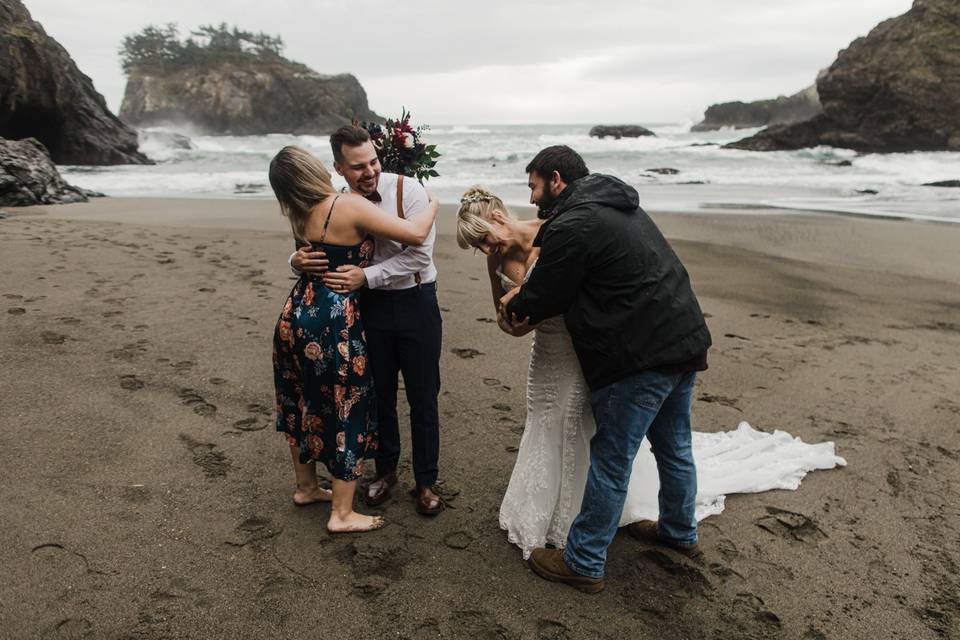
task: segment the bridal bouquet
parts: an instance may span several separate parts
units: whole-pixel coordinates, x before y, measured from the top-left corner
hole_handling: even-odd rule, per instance
[[[421,139],[422,133],[430,128],[426,125],[412,126],[410,122],[411,114],[404,109],[399,120],[387,119],[385,125],[363,122],[358,125],[367,130],[370,135],[377,152],[383,170],[389,172],[416,178],[421,182],[430,178],[440,176],[434,168],[437,159],[441,154],[436,151],[436,146],[425,144]]]

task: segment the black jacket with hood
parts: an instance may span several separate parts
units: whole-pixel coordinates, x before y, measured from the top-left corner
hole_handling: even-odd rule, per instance
[[[645,211],[639,207],[638,191],[616,178],[601,174],[591,174],[569,184],[559,198],[554,214],[543,224],[533,245],[542,249],[528,280],[508,305],[508,312],[533,323],[562,313],[590,390],[597,390],[646,369],[670,369],[691,362],[701,362],[705,369],[705,354],[711,343],[710,334],[683,264]]]

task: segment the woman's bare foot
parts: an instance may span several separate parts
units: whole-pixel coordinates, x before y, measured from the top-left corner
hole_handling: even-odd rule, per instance
[[[318,486],[314,486],[307,488],[298,488],[293,495],[293,501],[296,506],[305,506],[319,502],[330,502],[333,496],[332,491]]]
[[[372,531],[380,528],[384,526],[385,522],[382,516],[368,516],[354,512],[352,512],[345,517],[340,517],[332,512],[327,524],[327,529],[329,533],[334,534],[339,533],[362,532]]]

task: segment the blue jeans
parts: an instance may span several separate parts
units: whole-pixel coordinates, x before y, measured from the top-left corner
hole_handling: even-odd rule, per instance
[[[581,575],[599,577],[603,576],[608,547],[616,533],[624,505],[633,464],[644,436],[648,438],[656,460],[660,483],[658,533],[685,545],[697,542],[695,511],[697,480],[692,450],[691,407],[695,376],[693,372],[671,375],[650,371],[644,371],[591,393],[591,402],[597,430],[590,444],[591,461],[580,512],[568,533],[565,556],[568,566]]]

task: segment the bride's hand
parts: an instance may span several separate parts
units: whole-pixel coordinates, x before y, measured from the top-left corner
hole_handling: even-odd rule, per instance
[[[522,336],[533,330],[535,326],[529,324],[529,318],[525,318],[522,322],[512,322],[506,315],[505,310],[499,310],[497,314],[497,323],[501,330],[510,335],[516,337]]]

